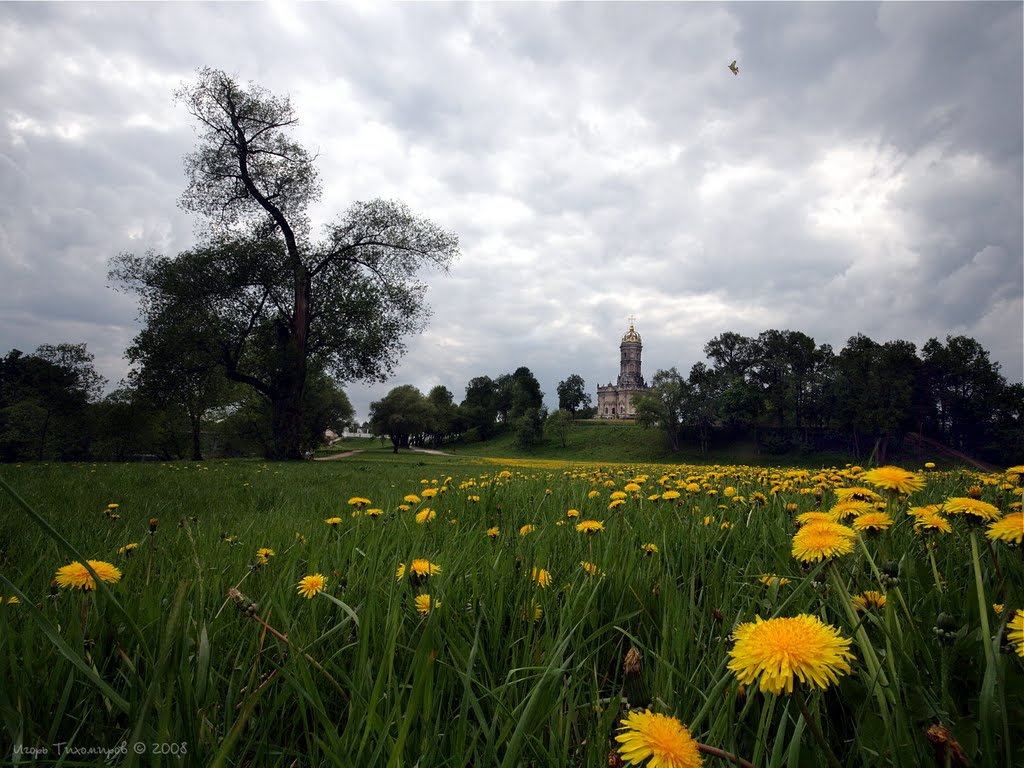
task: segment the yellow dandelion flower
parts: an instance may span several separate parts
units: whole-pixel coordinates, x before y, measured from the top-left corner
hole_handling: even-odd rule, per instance
[[[1017,655],[1024,658],[1024,611],[1018,610],[1013,618],[1007,623],[1008,635],[1008,640],[1015,649]]]
[[[360,508],[368,506],[372,503],[370,499],[362,497],[353,497],[348,500],[348,504],[355,507]]]
[[[435,497],[438,493],[438,489],[434,488],[426,488],[421,491],[421,496],[426,499]]]
[[[856,610],[881,609],[885,607],[887,600],[886,595],[877,591],[871,590],[866,590],[860,594],[852,597],[851,600]]]
[[[884,500],[875,492],[870,489],[862,487],[850,487],[848,488],[836,488],[834,492],[837,497],[840,501],[855,500],[873,502]]]
[[[531,524],[527,524],[522,526],[519,530],[519,536],[525,536],[531,533],[535,530],[535,526]]]
[[[542,610],[541,606],[536,599],[532,599],[529,605],[525,607],[522,613],[522,620],[528,622],[532,620],[535,623],[540,621],[542,617]]]
[[[998,540],[1012,544],[1021,545],[1024,538],[1024,512],[1019,511],[1011,513],[989,525],[986,534],[987,538],[994,541]]]
[[[594,563],[586,561],[581,561],[581,566],[587,575],[596,577],[604,575],[602,570]]]
[[[836,521],[830,514],[819,511],[811,511],[800,514],[796,517],[796,521],[801,525],[805,525],[814,522],[825,522]]]
[[[491,539],[495,539],[499,536],[500,532],[499,527],[491,527],[486,531],[486,535]]]
[[[379,508],[370,508],[365,510],[365,514],[370,517],[377,517],[383,515],[383,510]]]
[[[429,615],[432,611],[441,607],[441,601],[436,600],[432,600],[430,594],[420,594],[415,597],[414,601],[415,609],[420,615],[425,616]]]
[[[429,508],[424,508],[415,515],[415,520],[417,524],[424,524],[434,520],[436,517],[436,512]]]
[[[576,525],[576,531],[590,535],[591,535],[600,531],[604,530],[604,525],[602,522],[593,520],[584,520]]]
[[[860,476],[860,480],[883,489],[905,495],[920,490],[925,487],[925,477],[895,466],[884,466],[867,471]]]
[[[6,604],[16,604],[20,603],[19,597],[15,596],[11,596],[4,600],[3,596],[0,596],[0,604],[4,604],[6,601]]]
[[[420,497],[415,494],[408,494],[403,497],[403,501],[408,504],[417,504],[421,501]]]
[[[732,486],[726,486],[722,492],[725,497],[730,498],[734,497],[737,493],[736,489]]]
[[[658,553],[659,549],[656,544],[652,543],[643,544],[641,548],[645,556],[651,556],[654,554]]]
[[[830,557],[847,554],[853,550],[856,537],[855,531],[838,523],[828,522],[815,522],[801,527],[793,537],[792,552],[793,557],[804,562],[815,562]]]
[[[671,490],[664,492],[661,496],[662,500],[670,501],[679,499],[681,494],[675,490]]]
[[[579,510],[573,509],[567,510],[566,516],[569,518],[574,519],[578,517],[580,513]]]
[[[81,562],[75,562],[58,569],[55,575],[55,579],[58,585],[63,588],[79,589],[85,591],[95,590],[96,584],[93,577]],[[122,575],[120,570],[108,562],[95,560],[86,560],[103,583],[116,583],[121,579]]]
[[[327,578],[322,574],[317,573],[305,576],[297,583],[297,592],[300,596],[311,599],[325,588]]]
[[[550,572],[542,568],[533,567],[531,571],[531,580],[543,589],[551,585],[552,579]]]
[[[125,545],[118,548],[117,553],[124,556],[128,557],[132,556],[139,546],[138,543],[130,543]]]
[[[992,606],[994,612],[997,616],[1001,616],[1004,610],[1005,605],[1001,604],[993,603]]]
[[[325,524],[332,526],[338,526],[342,522],[342,518],[338,517],[331,517],[324,520]]]
[[[851,640],[840,636],[838,630],[812,615],[801,614],[795,617],[764,620],[757,616],[755,622],[742,624],[733,631],[736,641],[730,653],[728,668],[734,672],[741,683],[749,685],[759,678],[760,691],[780,695],[783,691],[792,694],[794,679],[822,688],[838,682],[838,675],[852,672],[849,662],[853,657],[849,650]]]
[[[936,512],[922,514],[917,516],[914,525],[914,529],[915,533],[927,533],[936,532],[944,534],[948,534],[952,532],[952,527],[948,520]]]
[[[838,502],[829,509],[827,516],[834,521],[839,522],[848,518],[848,517],[860,515],[875,510],[875,508],[871,503],[854,499]]]
[[[610,495],[610,499],[615,500],[624,500],[627,498],[627,494],[622,491],[615,491]]]
[[[638,492],[641,490],[641,486],[634,482],[632,482],[625,485],[623,490],[628,493],[633,492]]]
[[[784,577],[781,577],[775,574],[762,574],[759,579],[759,582],[763,585],[770,588],[776,586],[782,586],[790,583],[790,580]]]
[[[980,500],[967,497],[954,497],[946,500],[942,506],[942,510],[950,514],[963,514],[976,521],[990,522],[999,519],[1002,514],[998,508],[991,504]]]
[[[620,722],[623,731],[614,738],[619,742],[618,753],[625,762],[632,765],[638,765],[646,761],[648,768],[699,768],[703,763],[695,741],[685,726],[677,719],[668,715],[658,714],[646,710],[642,712],[631,712]]]
[[[411,561],[408,569],[403,561],[396,570],[396,580],[401,581],[408,570],[410,577],[420,578],[424,578],[436,575],[442,571],[441,567],[423,558],[418,558]]]
[[[893,524],[892,518],[885,512],[869,512],[860,515],[854,519],[852,526],[856,531],[876,532],[885,530]]]
[[[592,490],[588,492],[587,497],[588,499],[592,499],[600,495],[598,490]]]
[[[933,462],[929,461],[924,464],[925,469],[934,469],[937,465]]]
[[[608,508],[609,510],[613,510],[625,504],[625,500],[621,499],[614,499],[609,503]]]

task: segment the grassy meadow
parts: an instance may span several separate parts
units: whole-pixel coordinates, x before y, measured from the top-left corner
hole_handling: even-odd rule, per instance
[[[810,470],[728,465],[623,464],[421,455],[377,450],[333,461],[275,465],[254,461],[118,465],[8,464],[0,475],[23,501],[0,489],[0,759],[17,764],[263,766],[537,766],[615,766],[621,719],[638,708],[677,717],[703,746],[704,765],[809,766],[1024,765],[1024,641],[1006,633],[1015,609],[1024,609],[1024,563],[1020,546],[986,536],[991,522],[974,522],[953,503],[930,512],[948,524],[921,525],[925,506],[964,498],[993,505],[1003,516],[1020,512],[1021,475],[905,467],[924,480],[924,487],[904,495],[866,482],[859,466]],[[728,667],[745,623],[800,615],[815,616],[849,641],[850,665],[822,688],[797,680],[793,692],[767,693]],[[793,556],[793,540],[808,512],[830,513],[850,530],[851,549],[805,563]],[[78,556],[115,565],[122,576],[91,591],[50,584]],[[323,575],[323,590],[308,597],[299,594],[300,579]],[[885,511],[892,523],[857,527],[859,516]]]

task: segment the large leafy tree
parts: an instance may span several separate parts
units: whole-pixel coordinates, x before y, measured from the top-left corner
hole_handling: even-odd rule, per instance
[[[590,406],[592,401],[591,395],[586,390],[585,380],[577,374],[571,374],[557,385],[556,390],[559,400],[559,410],[568,411],[575,419],[576,411],[581,408],[586,408]]]
[[[208,314],[215,355],[227,378],[248,385],[268,401],[272,416],[271,458],[301,458],[303,397],[311,366],[321,366],[340,380],[386,380],[404,349],[403,338],[422,329],[429,314],[419,273],[427,265],[446,270],[458,253],[458,238],[393,201],[358,202],[326,227],[320,240],[311,238],[308,210],[321,193],[313,155],[290,137],[298,119],[288,98],[275,96],[255,84],[244,87],[226,73],[204,67],[194,82],[181,88],[175,95],[199,124],[200,145],[184,160],[188,183],[180,203],[187,210],[204,215],[207,225],[201,245],[176,257],[120,255],[115,261],[111,276],[140,294],[143,320],[148,321],[173,307],[175,312]]]
[[[466,387],[465,396],[459,408],[460,413],[469,428],[476,429],[478,436],[484,440],[492,434],[498,412],[498,389],[496,383],[488,376],[480,376],[470,380]]]
[[[658,370],[652,379],[650,387],[645,392],[636,394],[632,400],[638,424],[645,427],[658,427],[665,430],[672,450],[676,451],[680,450],[682,429],[687,418],[690,403],[691,387],[675,367],[668,370]]]
[[[382,400],[371,403],[370,410],[370,426],[374,434],[390,437],[395,454],[401,448],[408,448],[413,437],[430,432],[434,410],[429,400],[414,385],[402,385],[391,390]]]

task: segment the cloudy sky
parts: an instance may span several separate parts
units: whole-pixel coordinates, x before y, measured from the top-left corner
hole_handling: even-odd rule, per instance
[[[185,184],[182,159],[197,141],[189,117],[171,94],[201,66],[217,67],[291,98],[301,121],[297,138],[317,151],[324,192],[313,219],[324,222],[356,200],[393,197],[460,236],[462,255],[448,275],[427,275],[433,318],[387,384],[346,386],[360,418],[391,386],[445,384],[461,401],[468,379],[528,366],[542,383],[548,406],[557,407],[556,383],[575,372],[593,389],[618,375],[618,343],[632,313],[644,342],[644,374],[703,361],[703,344],[726,330],[753,335],[770,328],[800,330],[838,350],[858,331],[880,342],[964,334],[978,339],[1012,382],[1024,378],[1023,3],[829,3],[133,4],[0,3],[0,9],[0,354],[45,343],[86,342],[112,385],[128,371],[121,354],[138,330],[135,299],[108,288],[107,261],[121,251],[177,253],[195,243],[197,221],[176,206]]]

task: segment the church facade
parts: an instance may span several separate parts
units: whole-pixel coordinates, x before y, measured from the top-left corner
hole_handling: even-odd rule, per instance
[[[631,318],[629,329],[620,342],[620,372],[616,383],[598,387],[597,418],[604,419],[634,418],[635,414],[633,398],[637,393],[642,393],[648,389],[641,372],[642,339],[635,329]]]

